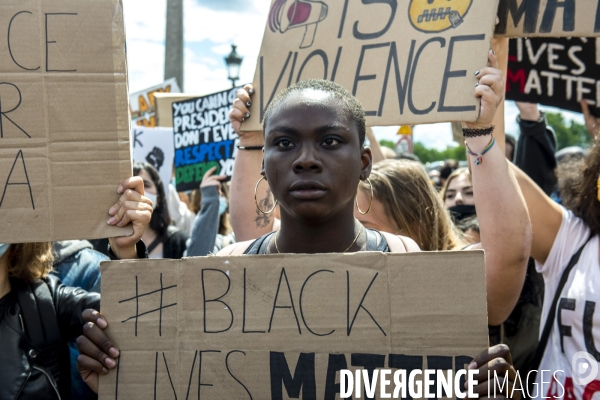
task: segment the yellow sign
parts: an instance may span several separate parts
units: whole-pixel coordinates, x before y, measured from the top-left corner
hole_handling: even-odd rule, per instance
[[[456,28],[463,23],[463,20],[468,12],[473,0],[412,0],[410,6],[409,14],[411,23],[415,29],[428,33],[442,32],[452,28]]]

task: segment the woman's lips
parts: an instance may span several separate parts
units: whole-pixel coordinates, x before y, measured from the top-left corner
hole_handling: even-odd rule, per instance
[[[327,191],[322,189],[312,188],[295,189],[290,191],[290,194],[294,197],[298,199],[305,200],[313,200],[318,199],[324,196]]]

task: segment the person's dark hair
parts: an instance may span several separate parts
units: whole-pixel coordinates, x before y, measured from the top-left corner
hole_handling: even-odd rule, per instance
[[[600,202],[598,199],[598,188],[597,184],[600,174],[600,143],[595,143],[591,148],[580,171],[581,181],[573,189],[573,201],[572,210],[574,214],[583,220],[595,234],[600,234]]]
[[[133,166],[133,175],[138,176],[141,170],[145,170],[150,176],[157,190],[157,201],[158,203],[153,211],[149,227],[159,235],[167,235],[167,229],[171,222],[171,219],[168,210],[167,199],[162,181],[158,172],[153,166],[147,163],[135,163]]]
[[[508,135],[505,135],[505,141],[506,145],[510,145],[512,146],[512,150],[511,157],[507,159],[512,162],[514,159],[515,152],[517,143],[515,138],[510,135],[506,134]]]
[[[312,79],[301,81],[289,87],[278,94],[269,105],[265,112],[263,124],[266,128],[270,117],[276,108],[286,99],[291,95],[309,89],[317,90],[325,92],[331,95],[342,103],[346,110],[349,118],[355,122],[358,129],[360,146],[364,146],[366,133],[366,126],[365,113],[363,108],[359,101],[349,92],[341,86],[333,82],[320,79]]]
[[[440,177],[445,180],[457,169],[459,168],[459,163],[458,161],[453,159],[448,159],[450,160],[446,160],[440,170]]]

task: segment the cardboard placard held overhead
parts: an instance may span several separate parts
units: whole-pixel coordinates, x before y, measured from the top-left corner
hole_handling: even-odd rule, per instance
[[[600,36],[600,0],[569,0],[565,1],[549,0],[500,0],[498,12],[499,22],[496,28],[496,36],[519,37],[587,37]]]
[[[132,232],[131,228],[118,228],[107,225],[108,211],[120,198],[116,191],[120,183],[131,175],[125,39],[122,0],[73,1],[69,0],[24,0],[0,2],[0,85],[0,235],[0,243],[39,242],[69,239],[92,239],[126,235]]]
[[[133,125],[148,127],[157,127],[158,123],[156,115],[156,105],[155,94],[160,93],[180,93],[180,89],[175,78],[172,78],[159,85],[146,89],[142,91],[130,94],[130,109]]]
[[[133,127],[131,134],[131,140],[133,144],[133,158],[134,162],[148,163],[154,166],[158,170],[166,195],[170,192],[168,186],[171,180],[173,169],[174,156],[173,133],[173,128],[155,128]]]
[[[367,362],[372,368],[417,369],[464,369],[474,357],[488,347],[485,273],[483,251],[400,254],[366,253],[315,255],[281,255],[191,258],[180,260],[146,260],[102,263],[102,313],[109,323],[107,333],[120,350],[119,367],[100,377],[99,399],[184,399],[188,394],[209,399],[265,399],[298,398],[301,391],[304,399],[335,399],[339,383],[339,370],[364,368]]]
[[[590,106],[590,111],[596,115],[600,115],[600,38],[539,38],[525,39],[519,38],[511,40],[507,84],[507,99],[541,104],[577,112],[581,112],[580,100],[585,98]]]
[[[164,93],[155,93],[154,97],[156,102],[156,111],[157,123],[159,127],[173,127],[173,122],[172,103],[189,99],[202,96],[199,94],[186,94]]]
[[[273,0],[264,36],[253,83],[255,91],[250,119],[241,126],[244,131],[261,130],[265,111],[276,94],[296,82],[310,78],[328,79],[342,85],[360,100],[367,114],[367,125],[408,125],[452,121],[475,121],[478,115],[479,102],[474,96],[474,88],[477,81],[474,73],[486,65],[495,23],[497,0],[482,1],[464,0],[428,0],[359,2],[326,0],[321,1],[291,0]]]
[[[205,173],[213,167],[217,167],[216,175],[224,175],[231,177],[237,150],[238,136],[233,129],[229,118],[229,114],[234,102],[238,88],[234,88],[222,92],[178,102],[172,102],[175,152],[175,167],[177,191],[183,191],[197,189],[202,180]]]

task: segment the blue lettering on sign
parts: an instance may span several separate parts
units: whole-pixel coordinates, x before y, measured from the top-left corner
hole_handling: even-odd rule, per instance
[[[178,167],[210,161],[216,161],[226,159],[230,159],[232,156],[231,151],[234,140],[227,140],[214,143],[205,143],[176,150],[175,155],[175,166]]]

